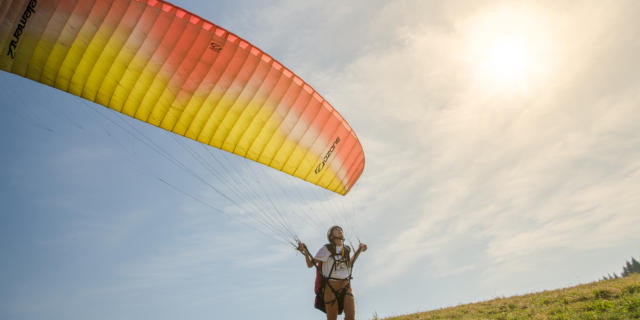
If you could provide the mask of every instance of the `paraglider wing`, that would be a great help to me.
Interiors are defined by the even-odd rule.
[[[347,194],[364,169],[364,155],[361,145],[352,129],[333,107],[301,79],[264,52],[234,34],[189,12],[166,2],[153,0],[0,0],[0,43],[2,50],[0,69],[57,88],[172,132],[261,163],[341,194]]]

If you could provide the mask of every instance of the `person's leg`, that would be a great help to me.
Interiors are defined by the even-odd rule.
[[[344,298],[344,310],[345,316],[344,320],[354,320],[355,318],[355,301],[353,293],[351,288],[349,287]]]
[[[334,293],[328,282],[327,283],[324,290],[325,313],[326,311],[327,320],[336,320],[338,315],[339,309],[337,298]]]

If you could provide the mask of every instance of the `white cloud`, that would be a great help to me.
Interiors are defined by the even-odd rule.
[[[638,70],[638,64],[627,60],[624,48],[637,39],[624,30],[633,29],[634,21],[628,13],[618,17],[634,3],[618,3],[611,6],[596,4],[582,6],[568,14],[558,8],[545,8],[553,34],[552,63],[546,79],[524,94],[502,97],[477,91],[461,62],[465,54],[464,20],[482,11],[474,9],[450,14],[442,25],[419,24],[396,26],[394,37],[403,41],[380,39],[395,44],[394,49],[368,52],[347,66],[342,74],[323,83],[335,98],[363,142],[367,156],[367,169],[357,188],[359,194],[365,195],[371,220],[364,227],[384,240],[375,241],[370,260],[377,275],[368,279],[372,285],[415,270],[415,264],[428,256],[437,262],[431,266],[442,275],[471,270],[473,266],[459,267],[446,262],[454,261],[459,241],[472,246],[480,243],[486,258],[498,262],[520,255],[535,255],[549,249],[566,248],[580,251],[597,247],[605,249],[634,238],[632,229],[640,223],[634,216],[640,203],[633,191],[640,189],[638,174],[639,145],[635,129],[639,119],[634,110],[638,103],[637,76],[611,87],[602,81],[614,80],[616,71],[628,76],[628,67]],[[385,12],[397,12],[402,3],[385,7]],[[605,36],[607,48],[598,40]]]

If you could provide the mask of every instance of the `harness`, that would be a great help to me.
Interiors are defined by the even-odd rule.
[[[344,299],[346,295],[353,296],[351,293],[347,293],[350,287],[350,281],[352,278],[352,266],[350,260],[350,248],[345,245],[340,255],[342,259],[338,260],[334,259],[338,255],[333,244],[326,244],[325,246],[329,251],[333,260],[333,264],[327,277],[322,274],[322,262],[316,263],[316,279],[315,290],[316,294],[315,303],[315,308],[320,310],[326,313],[326,305],[332,305],[337,302],[338,304],[338,314],[342,314],[344,307]],[[332,278],[332,275],[338,263],[345,263],[345,260],[349,268],[349,276],[345,279]],[[338,291],[332,286],[329,280],[346,280],[348,284]],[[324,302],[324,295],[326,286],[330,289],[334,295],[334,299],[329,301]]]

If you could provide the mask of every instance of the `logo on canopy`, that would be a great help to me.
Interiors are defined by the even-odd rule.
[[[340,137],[336,137],[336,139],[333,143],[328,151],[323,158],[322,162],[317,166],[314,172],[318,175],[324,168],[329,158],[334,151],[337,145],[340,141]]]

